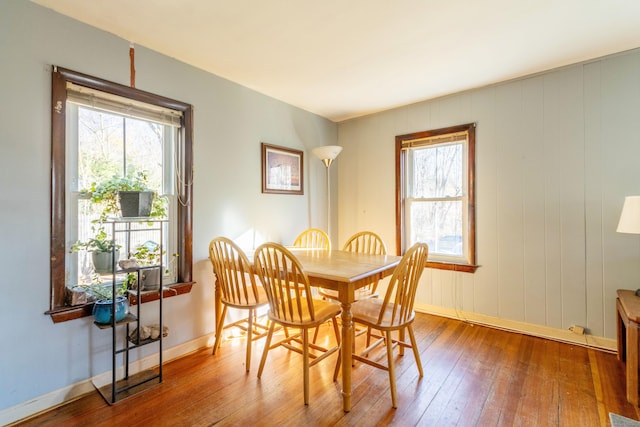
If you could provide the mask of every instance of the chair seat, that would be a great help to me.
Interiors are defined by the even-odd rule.
[[[275,320],[286,326],[307,328],[324,323],[341,313],[341,306],[333,302],[314,299],[313,303],[315,314],[315,319],[311,318],[308,308],[306,303],[301,304],[300,318],[292,319],[284,319],[281,317],[275,315],[270,309],[268,315],[271,320]],[[295,299],[290,301],[295,304]]]
[[[254,294],[253,290],[251,289],[249,284],[246,290],[247,300],[241,304],[237,304],[232,301],[226,300],[222,295],[221,300],[222,302],[230,307],[243,309],[260,307],[261,306],[266,306],[268,303],[266,292],[262,286],[256,288],[258,294]]]
[[[352,304],[352,309],[353,321],[359,323],[372,327],[379,330],[392,329],[398,328],[404,326],[392,323],[394,309],[397,311],[401,310],[400,306],[388,304],[385,308],[381,322],[378,322],[383,304],[383,300],[376,298],[366,298],[368,299],[359,300]],[[404,324],[409,323],[415,318],[415,313],[412,309],[410,316]]]

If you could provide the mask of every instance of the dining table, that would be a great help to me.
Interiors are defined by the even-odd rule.
[[[401,260],[401,256],[387,255],[373,255],[337,250],[298,248],[287,247],[300,262],[312,286],[320,287],[337,291],[342,310],[341,317],[341,354],[343,410],[348,413],[351,408],[352,384],[351,385],[354,330],[352,318],[351,306],[356,300],[356,291],[374,281],[391,275]],[[253,263],[253,253],[247,253],[249,259]],[[215,301],[218,308],[219,301]],[[220,298],[216,294],[216,299]]]

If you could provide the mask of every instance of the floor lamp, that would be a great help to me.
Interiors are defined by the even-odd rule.
[[[312,149],[312,153],[317,157],[322,160],[326,168],[327,201],[327,233],[331,239],[331,233],[330,231],[331,225],[330,214],[331,216],[330,199],[331,201],[330,192],[330,167],[333,161],[339,154],[342,150],[342,146],[331,145],[327,146],[323,146]]]

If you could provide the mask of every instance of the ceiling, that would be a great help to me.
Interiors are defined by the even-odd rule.
[[[640,47],[640,0],[274,0],[31,0],[38,4],[116,35],[134,44],[151,49],[336,122],[359,116],[543,71],[609,54]]]

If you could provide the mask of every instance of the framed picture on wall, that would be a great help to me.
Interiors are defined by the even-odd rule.
[[[291,194],[302,195],[304,187],[303,184],[303,151],[262,143],[261,142],[262,158],[262,193]]]

